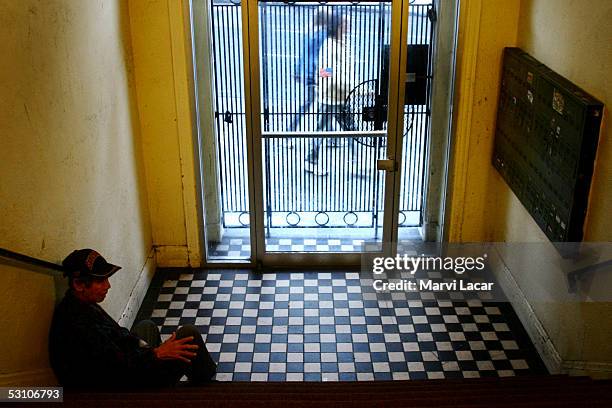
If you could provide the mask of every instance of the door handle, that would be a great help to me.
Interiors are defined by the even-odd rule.
[[[396,171],[396,164],[395,160],[389,159],[381,159],[377,160],[377,170],[382,170],[390,172],[392,172]]]

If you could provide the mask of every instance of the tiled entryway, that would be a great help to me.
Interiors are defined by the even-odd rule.
[[[224,381],[342,381],[507,376],[545,372],[542,363],[508,303],[484,303],[478,300],[461,301],[435,300],[426,293],[409,293],[377,294],[371,286],[371,280],[361,278],[358,272],[281,272],[260,274],[249,270],[183,270],[161,269],[154,280],[138,318],[151,318],[159,325],[164,339],[182,324],[194,324],[200,329],[213,359],[218,362],[217,380]]]
[[[331,238],[325,235],[340,236],[339,232],[330,233],[331,229],[311,229],[286,230],[283,234],[276,230],[273,237],[266,237],[266,250],[270,252],[291,252],[295,253],[308,252],[333,253],[361,253],[364,249],[375,250],[380,250],[380,239],[365,240],[357,228],[347,230],[342,238]],[[208,255],[215,260],[245,260],[250,258],[251,254],[250,239],[248,235],[248,230],[236,230],[225,234],[221,242],[209,241],[208,246]],[[410,242],[420,242],[421,238],[417,228],[408,227],[400,229],[400,238],[404,247],[412,246]]]
[[[363,239],[356,239],[344,238],[340,239],[318,238],[267,238],[266,243],[268,252],[335,252],[339,253],[356,252],[361,252],[365,242]],[[251,256],[249,238],[224,238],[223,242],[215,243],[211,243],[209,247],[210,255],[215,258],[242,259],[247,259]]]

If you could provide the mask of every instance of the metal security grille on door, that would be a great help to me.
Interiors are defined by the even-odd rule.
[[[282,137],[287,130],[305,133],[313,130],[322,115],[314,109],[304,113],[296,126],[292,126],[307,89],[298,81],[290,80],[299,75],[295,64],[307,45],[307,34],[317,13],[327,2],[271,2],[260,9],[260,37],[262,54],[261,79],[262,115],[265,211],[266,228],[339,227],[369,228],[381,226],[379,214],[383,208],[382,173],[376,169],[376,160],[381,159],[386,145],[385,122],[379,119],[381,105],[375,98],[382,86],[380,82],[390,21],[390,3],[346,2],[332,3],[351,19],[351,34],[348,38],[355,62],[354,81],[356,85],[347,98],[347,104],[356,126],[354,134],[328,141],[327,156],[335,172],[326,177],[311,177],[294,164],[302,159],[300,150],[308,141],[307,137]],[[248,226],[247,168],[244,113],[243,72],[241,60],[242,37],[238,30],[241,17],[239,2],[214,0],[212,7],[212,29],[216,131],[218,151],[219,197],[222,225],[226,228]],[[400,227],[420,226],[423,195],[425,149],[430,123],[431,47],[426,47],[427,70],[424,77],[427,97],[405,107],[404,148],[402,194],[400,201]],[[431,43],[433,28],[433,4],[410,5],[409,44],[427,46]]]

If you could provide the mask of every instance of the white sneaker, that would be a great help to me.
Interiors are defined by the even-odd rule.
[[[318,164],[317,164],[306,161],[305,163],[304,161],[304,170],[309,173],[311,173],[318,176],[327,176],[328,174],[327,170],[319,168]]]

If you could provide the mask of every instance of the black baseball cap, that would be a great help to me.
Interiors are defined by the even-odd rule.
[[[62,264],[64,268],[64,276],[74,278],[85,277],[89,277],[101,279],[109,277],[121,268],[121,267],[108,263],[98,252],[92,249],[80,249],[74,251],[63,260]]]

